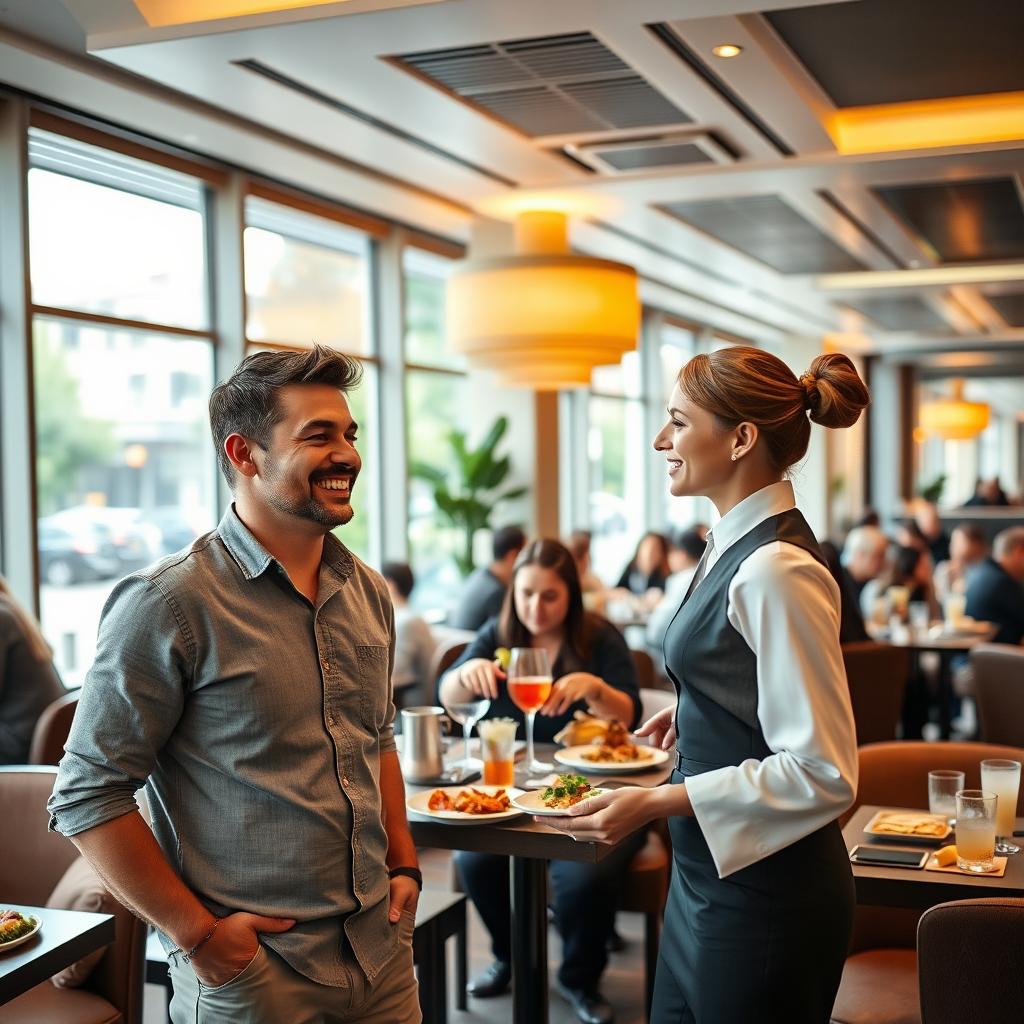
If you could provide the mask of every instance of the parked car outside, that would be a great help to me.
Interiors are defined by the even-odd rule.
[[[145,566],[160,556],[160,530],[146,522],[140,509],[128,507],[113,507],[80,505],[59,511],[47,518],[54,525],[75,531],[84,524],[104,527],[108,532],[119,562],[119,571],[123,574]]]
[[[80,582],[107,579],[118,576],[122,571],[122,565],[108,529],[101,524],[85,522],[54,522],[52,516],[38,520],[37,531],[40,571],[42,579],[51,586],[64,587]]]

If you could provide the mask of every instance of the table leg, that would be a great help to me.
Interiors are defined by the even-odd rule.
[[[939,656],[938,693],[940,738],[945,741],[951,738],[951,716],[950,707],[953,693],[952,682],[952,657],[944,652]]]
[[[511,863],[513,1010],[513,1024],[548,1024],[547,915],[546,901],[547,881],[547,864],[543,859],[512,857]]]

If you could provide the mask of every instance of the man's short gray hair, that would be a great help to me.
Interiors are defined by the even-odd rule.
[[[1011,527],[1000,532],[996,537],[993,544],[993,556],[996,561],[1000,561],[1019,548],[1024,546],[1024,527]]]
[[[853,528],[847,536],[842,552],[841,561],[844,566],[850,563],[855,554],[864,554],[882,551],[888,546],[888,538],[878,527],[867,525]]]

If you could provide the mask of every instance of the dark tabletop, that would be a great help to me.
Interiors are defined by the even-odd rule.
[[[1024,852],[1007,857],[1006,873],[1001,877],[963,874],[881,866],[852,865],[859,904],[925,909],[936,904],[961,899],[974,899],[992,896],[1024,897]],[[884,808],[876,806],[861,806],[842,832],[849,851],[856,845],[871,842],[862,829],[873,815]],[[1018,819],[1017,828],[1023,827],[1024,819]],[[885,846],[897,846],[901,844],[885,842]],[[956,837],[951,834],[949,843]],[[919,851],[925,847],[913,847]]]
[[[113,942],[115,937],[114,917],[110,915],[41,908],[11,904],[1,908],[17,910],[26,916],[31,915],[42,921],[42,926],[33,938],[5,953],[0,953],[0,1004],[6,1003],[79,960],[84,956]]]
[[[527,815],[498,824],[482,825],[449,824],[416,818],[410,815],[410,825],[414,842],[420,847],[490,853],[521,857],[597,863],[615,849],[613,845],[584,841],[575,841],[565,834],[535,821]],[[640,773],[619,775],[591,774],[590,779],[593,784],[612,789],[625,785],[649,788],[659,785],[670,776],[674,760],[669,760],[665,764]],[[548,761],[557,746],[537,743],[537,757]],[[519,762],[516,766],[516,785],[522,788],[522,781],[530,776]],[[406,784],[407,795],[439,787]]]

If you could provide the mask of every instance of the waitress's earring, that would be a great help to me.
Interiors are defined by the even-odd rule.
[[[738,458],[738,454],[734,451],[731,456],[731,459],[734,463]]]

